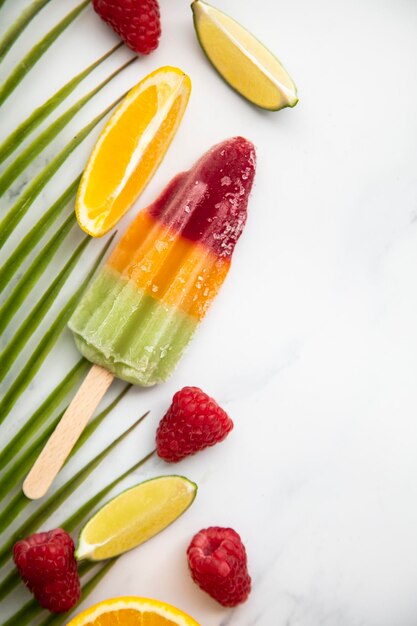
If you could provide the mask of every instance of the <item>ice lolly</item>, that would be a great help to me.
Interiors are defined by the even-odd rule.
[[[252,143],[241,137],[235,137],[214,146],[188,171],[177,175],[168,185],[156,201],[141,212],[129,227],[98,276],[82,298],[69,323],[80,352],[94,364],[90,371],[34,465],[23,485],[25,496],[38,499],[44,495],[62,466],[99,402],[115,376],[139,385],[148,386],[164,381],[170,376],[228,273],[234,248],[246,222],[248,198],[255,174],[255,151]]]
[[[244,138],[235,137],[213,147],[189,171],[181,173],[174,178],[154,203],[139,213],[124,235],[99,275],[82,299],[69,323],[79,350],[89,360],[109,370],[117,377],[142,386],[152,385],[168,379],[200,322],[219,290],[229,270],[234,247],[245,225],[248,199],[255,172],[255,153],[253,145]]]

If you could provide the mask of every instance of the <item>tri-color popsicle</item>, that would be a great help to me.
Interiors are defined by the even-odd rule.
[[[201,320],[218,292],[229,270],[233,251],[246,222],[248,198],[255,174],[255,151],[252,143],[241,137],[235,137],[214,146],[188,171],[176,176],[153,204],[142,211],[129,227],[96,279],[82,298],[69,323],[80,352],[94,364],[85,380],[40,455],[24,483],[24,493],[31,498],[38,498],[44,495],[72,449],[94,410],[115,376],[142,386],[154,385],[167,379],[172,373]]]
[[[69,323],[80,352],[89,360],[111,371],[115,376],[142,386],[152,385],[168,379],[200,322],[219,290],[228,272],[234,248],[246,221],[248,196],[251,189],[255,170],[255,152],[252,144],[240,136],[220,143],[207,152],[192,169],[176,176],[154,203],[140,213],[128,229],[97,278],[84,296]]]

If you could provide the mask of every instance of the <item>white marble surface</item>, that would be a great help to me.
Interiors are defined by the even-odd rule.
[[[219,400],[236,422],[228,441],[173,468],[154,460],[125,484],[174,470],[198,482],[200,492],[194,506],[176,524],[140,548],[122,557],[87,602],[122,594],[137,594],[160,598],[187,610],[204,626],[413,626],[417,619],[417,476],[416,313],[417,219],[416,148],[417,118],[417,6],[414,0],[278,1],[217,0],[217,4],[248,26],[282,58],[299,87],[300,105],[277,114],[255,110],[228,88],[206,62],[195,39],[188,0],[161,0],[164,32],[158,52],[137,62],[64,131],[15,187],[15,191],[100,108],[149,71],[163,64],[177,64],[190,74],[194,89],[185,119],[163,164],[124,224],[161,189],[174,173],[189,166],[211,143],[238,133],[252,138],[258,150],[258,171],[246,230],[238,246],[228,281],[172,380],[157,389],[131,391],[89,444],[60,475],[60,483],[146,409],[152,409],[147,422],[115,453],[50,521],[57,524],[85,497],[152,447],[155,428],[174,391],[186,384],[199,385]],[[232,525],[246,541],[254,589],[248,603],[232,611],[221,608],[193,584],[187,572],[185,549],[193,533],[208,525]],[[66,80],[116,41],[89,9],[59,40],[1,110],[0,138]],[[77,356],[67,331],[1,431],[2,443],[38,404]],[[39,35],[76,3],[71,0],[53,0],[3,63],[2,78]],[[15,237],[44,210],[85,161],[91,141],[82,145],[48,186]],[[75,276],[5,383],[6,388],[77,280]],[[8,0],[0,15],[1,32],[27,1]],[[2,616],[26,599],[23,589],[1,608]],[[66,244],[65,255],[81,237],[76,231]],[[95,241],[84,257],[91,259],[101,244]]]

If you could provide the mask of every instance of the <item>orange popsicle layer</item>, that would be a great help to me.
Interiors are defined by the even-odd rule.
[[[202,319],[225,279],[230,267],[230,258],[221,258],[205,246],[181,237],[174,229],[170,229],[154,218],[145,210],[138,215],[128,232],[122,239],[108,260],[107,265],[126,278],[133,281],[137,287],[165,305],[181,309],[185,313],[198,320]]]

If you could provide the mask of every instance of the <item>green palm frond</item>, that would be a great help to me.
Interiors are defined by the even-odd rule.
[[[81,506],[74,514],[60,524],[68,532],[73,532],[80,524],[84,522],[87,516],[90,516],[94,508],[119,484],[132,473],[144,465],[156,452],[152,451],[111,482],[98,493]],[[0,584],[0,601],[4,599],[18,584],[20,579],[16,572],[12,571]],[[85,564],[81,563],[80,569]],[[35,526],[34,530],[37,530],[38,526]],[[145,415],[140,419],[144,419]],[[8,550],[10,553],[10,546]],[[33,530],[28,532],[34,532]],[[44,521],[43,519],[40,524]]]
[[[124,96],[121,96],[78,132],[78,134],[65,146],[58,155],[51,160],[48,164],[34,179],[28,186],[17,201],[13,205],[0,223],[0,249],[4,244],[10,235],[15,229],[41,191],[65,161],[76,148]]]
[[[27,270],[17,283],[10,295],[0,308],[0,336],[13,317],[32,290],[36,285],[38,280],[51,261],[75,223],[75,217],[73,212],[64,222],[35,258]]]
[[[80,182],[81,176],[77,176],[77,178],[72,182],[58,199],[43,215],[39,220],[22,239],[0,269],[0,293],[4,290],[18,269],[47,231],[58,218],[74,196]],[[52,257],[47,257],[46,260],[48,264]],[[75,222],[75,216],[72,215]]]
[[[18,17],[9,28],[0,40],[0,63],[4,57],[22,32],[28,26],[31,21],[50,0],[34,0]],[[5,0],[1,0],[0,7],[3,5]]]
[[[20,372],[7,391],[0,402],[0,424],[4,421],[19,398],[32,380],[58,339],[68,320],[80,299],[81,295],[98,267],[108,248],[114,236],[104,245],[87,277],[62,309],[50,326]]]
[[[6,346],[0,353],[0,383],[10,370],[16,359],[51,308],[67,279],[72,272],[85,249],[91,239],[89,236],[85,236],[70,258],[42,296],[27,316]]]
[[[102,63],[124,44],[120,43],[115,46],[86,68],[69,81],[54,94],[45,102],[37,108],[13,131],[8,136],[0,145],[0,164],[17,149],[26,137],[28,136],[74,91],[76,87]]]
[[[24,523],[0,546],[0,566],[4,565],[10,557],[14,543],[20,539],[36,531],[60,505],[64,503],[67,499],[87,478],[119,443],[129,435],[146,417],[147,413],[141,417],[94,458],[90,461],[45,501],[41,506],[25,519]],[[86,503],[62,525],[69,533],[84,519],[87,509],[91,512],[91,502],[96,500],[97,494]],[[21,499],[13,498],[13,507],[8,508],[7,515],[13,517],[12,522],[27,505],[33,503],[25,497],[22,492],[18,492]],[[126,471],[123,476],[126,477]]]
[[[30,70],[55,41],[63,32],[78,16],[90,3],[90,0],[84,0],[80,4],[63,19],[40,40],[30,51],[16,66],[7,79],[5,80],[0,88],[0,105],[7,99],[16,88]]]
[[[63,411],[53,422],[44,433],[42,433],[24,453],[17,464],[17,471],[14,475],[12,472],[13,466],[0,481],[7,483],[7,474],[13,476],[16,484],[26,473],[30,468],[58,423],[63,414]],[[93,419],[87,427],[66,461],[78,451],[96,430],[107,416],[118,404],[127,392],[131,385],[128,385],[122,390],[111,404]],[[20,489],[18,492],[4,508],[0,514],[0,533],[4,532],[17,516],[30,502],[24,495]]]
[[[61,413],[54,418],[44,431],[35,438],[21,456],[14,460],[12,464],[0,478],[0,503],[7,495],[7,489],[10,484],[17,483],[24,477],[31,467],[52,433],[56,427],[65,411],[65,408]],[[86,442],[100,425],[108,414],[115,408],[130,389],[131,385],[127,385],[110,404],[89,423],[71,452],[67,460]],[[0,533],[3,529],[0,521]]]
[[[52,414],[57,409],[68,394],[80,380],[90,366],[89,362],[84,359],[80,359],[29,418],[7,444],[3,448],[0,452],[0,470],[4,469],[15,458],[17,454],[31,439],[48,421]]]
[[[8,189],[20,174],[27,168],[37,155],[41,153],[44,149],[74,117],[84,106],[88,102],[115,77],[137,59],[134,57],[125,63],[111,74],[97,86],[81,98],[51,124],[35,139],[27,146],[5,170],[0,177],[0,197]]]

